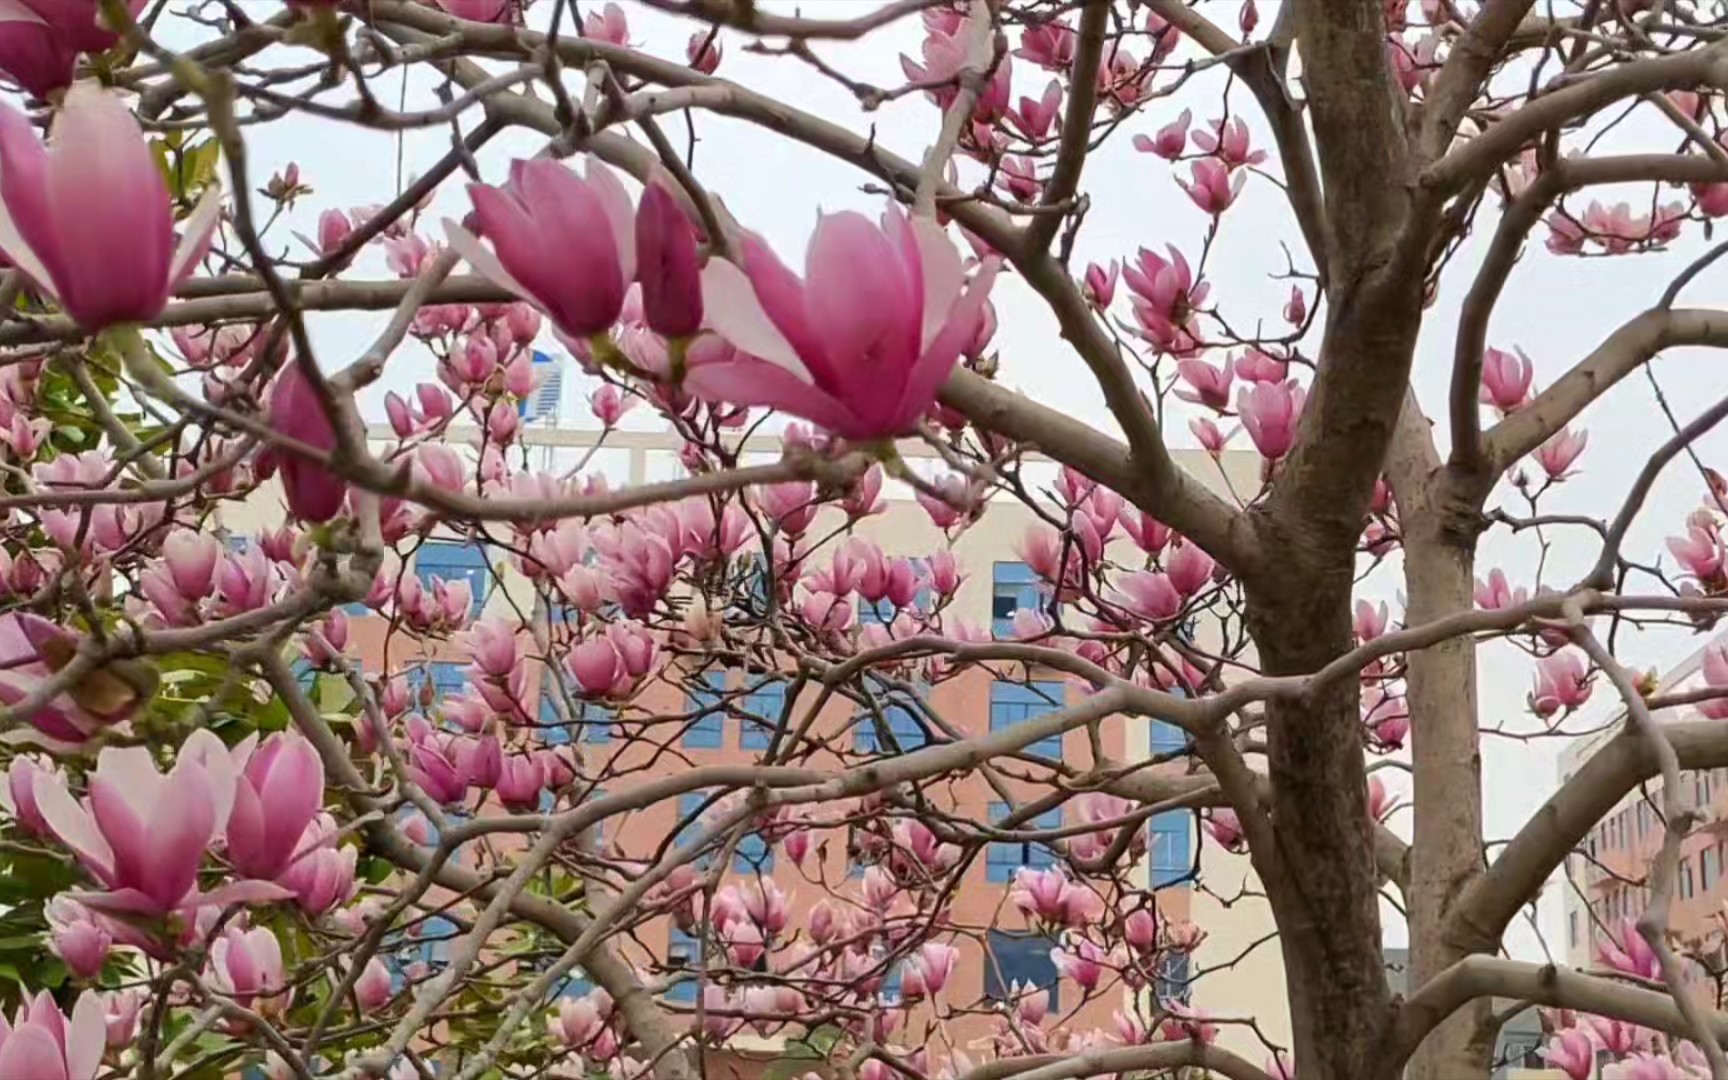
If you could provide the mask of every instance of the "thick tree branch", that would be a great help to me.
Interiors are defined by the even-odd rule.
[[[1622,325],[1588,356],[1523,407],[1491,428],[1484,436],[1487,459],[1494,474],[1504,471],[1578,416],[1590,404],[1664,348],[1689,345],[1728,346],[1728,312],[1711,309],[1647,310]]]

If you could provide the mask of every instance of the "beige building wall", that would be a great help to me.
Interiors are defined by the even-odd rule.
[[[1203,888],[1186,891],[1190,918],[1208,932],[1191,970],[1205,973],[1192,987],[1194,1006],[1224,1019],[1253,1017],[1266,1037],[1286,1047],[1290,1041],[1284,966],[1265,900],[1245,898],[1226,906],[1217,899],[1262,891],[1245,856],[1231,855],[1207,840],[1196,822],[1192,842],[1206,844],[1201,863]],[[1001,498],[990,503],[981,520],[961,534],[951,546],[966,577],[952,609],[988,630],[995,562],[1020,562],[1017,546],[1036,517],[1022,504]],[[856,531],[892,554],[929,554],[947,543],[905,483],[884,482],[885,512],[860,522]],[[612,432],[604,438],[605,470],[615,486],[669,478],[668,465],[676,467],[677,438],[670,433]],[[1176,462],[1225,498],[1251,498],[1260,486],[1260,458],[1252,452],[1231,452],[1216,460],[1201,451],[1175,451]],[[274,483],[264,486],[244,504],[224,504],[220,523],[240,534],[276,526],[283,519],[280,492]],[[531,447],[544,447],[553,469],[566,469],[595,445],[599,432],[526,428],[522,438]],[[1249,1025],[1223,1024],[1219,1042],[1255,1062],[1265,1057],[1265,1048]],[[505,591],[520,605],[532,605],[532,588],[507,561],[498,565]],[[1149,756],[1149,724],[1126,724],[1125,754],[1131,762]],[[1033,460],[1024,467],[1023,477],[1034,490],[1053,487],[1059,470],[1052,462]],[[920,443],[907,443],[900,450],[916,470],[938,471],[936,452]],[[758,464],[778,458],[778,439],[754,439],[742,463]],[[1109,552],[1124,563],[1137,563],[1141,557],[1132,542],[1118,534]],[[1197,631],[1202,648],[1217,645],[1217,629],[1202,624]],[[508,601],[494,594],[487,609],[495,615],[509,610]],[[1134,871],[1142,888],[1149,880],[1150,864],[1143,859]],[[379,445],[391,440],[389,429],[373,428],[370,435]],[[827,525],[840,523],[839,514],[829,508]],[[450,443],[461,446],[466,436],[453,431]]]

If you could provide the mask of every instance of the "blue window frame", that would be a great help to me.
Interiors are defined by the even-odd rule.
[[[423,584],[429,587],[434,576],[447,581],[463,578],[467,580],[472,592],[472,613],[477,616],[483,608],[492,576],[483,548],[477,543],[446,541],[428,541],[419,548],[415,558],[415,572]]]
[[[732,868],[736,873],[770,875],[774,867],[774,853],[772,848],[760,833],[751,832],[741,838],[734,852]]]
[[[901,753],[924,747],[930,741],[921,723],[918,710],[900,690],[890,690],[876,694],[881,714],[893,743],[889,745],[882,737],[874,710],[865,709],[859,713],[854,725],[856,746],[859,751],[874,753],[897,749]],[[926,691],[920,688],[920,700]]]
[[[1016,934],[990,929],[988,936],[985,978],[985,996],[993,1001],[1006,1002],[1015,983],[1033,989],[1048,989],[1050,1009],[1059,1010],[1059,982],[1054,962],[1049,955],[1053,943],[1045,937],[1026,934]]]
[[[1181,881],[1189,875],[1193,869],[1191,847],[1193,813],[1188,811],[1171,811],[1154,815],[1150,821],[1151,884],[1155,888]]]
[[[765,750],[769,747],[773,733],[780,721],[785,708],[787,686],[782,680],[762,681],[743,698],[743,716],[740,745],[744,750]]]
[[[710,797],[706,792],[685,792],[678,799],[678,822],[683,823],[674,838],[674,845],[682,846],[694,840],[702,826],[699,815]],[[696,866],[703,867],[709,865],[711,859],[706,855],[696,861]]]
[[[1160,962],[1155,992],[1160,1003],[1178,1002],[1186,1004],[1190,1001],[1189,953],[1171,950],[1165,953]]]
[[[1187,746],[1187,737],[1183,729],[1166,721],[1152,720],[1150,732],[1150,749],[1155,753],[1170,753],[1182,751]]]
[[[675,925],[669,928],[669,940],[667,954],[667,966],[672,969],[685,969],[692,973],[700,969],[702,956],[700,940],[684,932]],[[683,1004],[693,1004],[697,999],[699,978],[691,977],[674,982],[666,991],[665,997],[668,1001]]]
[[[1022,867],[1041,869],[1054,865],[1056,861],[1055,851],[1042,844],[1033,842],[991,842],[986,847],[986,868],[987,880],[994,883],[1003,883],[1011,881],[1016,870]],[[1062,826],[1062,810],[1058,807],[1039,815],[1029,823],[1016,828],[1056,829]],[[1007,817],[1010,811],[1007,803],[993,802],[989,805],[991,822],[997,822]]]
[[[885,975],[878,993],[879,999],[889,1005],[898,1005],[903,998],[902,985],[903,961],[898,961],[891,965]]]
[[[706,673],[700,680],[701,687],[690,692],[686,710],[693,714],[702,713],[692,719],[683,736],[682,745],[687,748],[720,749],[724,744],[725,711],[720,706],[726,683],[726,671],[718,670]]]
[[[1020,562],[996,562],[993,566],[992,623],[994,632],[1000,636],[1011,634],[1013,614],[1020,609],[1045,610],[1048,606],[1038,578],[1027,564]]]
[[[607,743],[611,737],[611,726],[616,720],[616,711],[599,703],[572,697],[576,711],[570,724],[561,723],[556,703],[557,689],[550,676],[543,678],[538,714],[541,738],[548,745],[564,745],[572,740],[572,727],[577,728],[582,741],[590,743]]]
[[[998,681],[991,684],[990,727],[992,732],[1020,723],[1062,708],[1066,701],[1066,684],[1061,681],[1034,681],[1028,684]],[[1052,758],[1061,758],[1062,740],[1060,735],[1053,735],[1033,743],[1025,748],[1026,752]]]

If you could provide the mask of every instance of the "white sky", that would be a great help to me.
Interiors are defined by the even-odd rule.
[[[1622,322],[1655,301],[1673,274],[1707,245],[1700,228],[1692,225],[1670,253],[1609,259],[1559,259],[1544,250],[1539,231],[1492,322],[1490,344],[1523,347],[1535,362],[1537,386],[1548,384]],[[745,226],[761,233],[796,267],[818,209],[878,210],[881,198],[859,190],[870,178],[851,167],[741,122],[699,115],[696,171]],[[1190,106],[1197,124],[1220,114],[1226,73],[1214,68],[1133,120],[1088,165],[1083,186],[1092,204],[1076,248],[1075,268],[1173,242],[1196,258],[1208,221],[1176,187],[1166,162],[1131,150],[1131,135],[1153,132]],[[312,120],[292,119],[272,125],[270,139],[253,141],[254,187],[291,159],[315,190],[287,224],[311,236],[319,210],[381,202],[396,191],[397,138]],[[1213,297],[1235,325],[1277,328],[1288,285],[1270,278],[1286,268],[1281,242],[1302,259],[1300,235],[1276,185],[1256,176],[1225,220],[1207,267]],[[1611,516],[1650,451],[1670,432],[1641,373],[1584,415],[1591,437],[1577,476],[1544,498],[1543,510]],[[721,74],[863,133],[874,126],[878,142],[915,161],[935,131],[936,111],[919,95],[864,114],[850,94],[794,59],[751,55],[739,35],[726,34]],[[1050,316],[1022,284],[1010,277],[995,290],[1004,382],[1104,428],[1113,428],[1095,387],[1060,340]],[[1526,742],[1487,738],[1484,745],[1484,778],[1490,838],[1508,837],[1553,788],[1559,739]],[[1445,396],[1458,309],[1496,219],[1490,204],[1446,274],[1421,336],[1415,379],[1420,398],[1444,430]],[[1702,482],[1683,459],[1668,469],[1632,531],[1625,551],[1636,560],[1670,562],[1661,544],[1703,496]],[[1532,678],[1528,659],[1506,645],[1481,650],[1483,725],[1533,730],[1523,702]],[[859,44],[816,46],[820,54],[855,78],[890,87],[901,83],[898,53],[917,54],[923,28],[911,18]],[[1671,350],[1655,368],[1683,423],[1728,390],[1723,364],[1701,350]],[[1503,566],[1515,584],[1533,585],[1544,547],[1534,534],[1513,538],[1501,530],[1483,541],[1481,567]],[[384,316],[316,315],[312,324],[327,367],[346,363]],[[1664,670],[1690,653],[1700,640],[1681,631],[1621,634],[1621,656],[1633,665]],[[625,2],[635,42],[660,55],[681,58],[693,25]],[[1592,534],[1550,532],[1544,581],[1561,587],[1574,581],[1595,558]],[[1647,107],[1604,146],[1671,151],[1678,134]],[[498,138],[478,156],[489,182],[500,181],[509,158],[538,151],[541,137],[522,133]],[[447,128],[407,134],[400,149],[408,176],[438,158],[449,143]],[[431,375],[429,359],[406,349],[393,361],[384,385],[403,387]],[[1692,284],[1681,304],[1715,306],[1728,271],[1713,269]],[[469,209],[459,183],[447,183],[428,217],[428,233],[437,238],[436,220]],[[1396,601],[1400,582],[1395,559],[1364,584],[1363,595]],[[821,0],[802,5],[805,14],[836,17],[877,6],[875,0]],[[1040,94],[1051,75],[1016,60],[1014,96]],[[1249,95],[1236,86],[1229,98],[1254,128],[1256,144],[1270,149],[1269,138]],[[1183,405],[1174,402],[1168,437],[1179,446],[1191,444]],[[1719,434],[1697,444],[1705,463],[1720,460],[1728,435]],[[573,426],[590,425],[579,394],[569,391],[565,410]],[[1551,945],[1563,956],[1557,903],[1544,911]],[[1234,26],[1234,6],[1213,2],[1203,8],[1222,25]],[[1512,942],[1519,955],[1539,955],[1532,938],[1519,927]],[[427,105],[428,80],[409,90],[409,108]],[[364,276],[386,275],[380,253],[360,265]],[[1610,705],[1603,686],[1580,728]],[[668,134],[682,146],[683,121],[667,117]],[[392,103],[399,93],[395,78],[377,90]],[[1404,929],[1389,917],[1388,939],[1402,942]],[[537,26],[550,16],[544,1],[529,16]],[[1276,17],[1275,5],[1262,5],[1262,29]],[[381,417],[382,390],[366,405]],[[792,11],[788,3],[762,3],[765,10]],[[1175,59],[1196,55],[1185,42]],[[276,5],[256,0],[265,15]]]

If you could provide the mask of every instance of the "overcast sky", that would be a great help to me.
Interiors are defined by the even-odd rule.
[[[1707,244],[1700,228],[1692,227],[1670,253],[1608,259],[1562,259],[1533,244],[1491,323],[1491,344],[1522,347],[1535,362],[1538,386],[1551,382],[1624,320],[1655,301],[1669,279]],[[846,165],[742,123],[702,114],[697,119],[696,171],[743,225],[761,233],[796,267],[818,209],[879,210],[881,199],[860,189],[870,178]],[[1130,148],[1133,133],[1152,133],[1188,106],[1198,122],[1222,114],[1225,74],[1214,68],[1133,120],[1088,164],[1083,187],[1092,204],[1076,246],[1075,267],[1173,243],[1197,258],[1208,221],[1173,183],[1170,165]],[[290,159],[317,192],[290,217],[292,226],[311,236],[320,209],[384,202],[395,191],[398,138],[314,121],[289,120],[271,126],[272,138],[252,142],[256,185]],[[1286,246],[1305,270],[1299,233],[1275,184],[1252,176],[1238,205],[1226,215],[1205,272],[1233,325],[1277,326],[1288,285],[1271,277],[1284,271]],[[1543,510],[1611,516],[1649,453],[1670,432],[1641,373],[1583,417],[1591,437],[1577,476],[1544,497]],[[934,133],[937,113],[917,95],[865,114],[850,94],[794,59],[750,55],[738,35],[724,35],[721,74],[861,132],[874,128],[879,143],[916,160]],[[1107,429],[1114,429],[1095,386],[1058,337],[1053,321],[1023,284],[1009,277],[996,290],[1003,382]],[[1519,741],[1488,737],[1483,748],[1490,839],[1508,837],[1552,789],[1560,739]],[[1452,262],[1422,332],[1414,380],[1430,415],[1442,417],[1457,313],[1496,217],[1490,205]],[[1628,539],[1629,556],[1670,562],[1661,545],[1704,494],[1696,469],[1681,459],[1661,479]],[[1482,722],[1522,733],[1537,729],[1524,706],[1532,675],[1528,658],[1507,645],[1482,649]],[[857,79],[889,87],[900,84],[899,52],[916,55],[923,31],[913,18],[856,45],[817,45],[819,53]],[[1672,350],[1654,368],[1683,422],[1728,390],[1723,361],[1700,350]],[[1502,566],[1516,584],[1534,585],[1545,544],[1532,534],[1513,538],[1500,531],[1484,540],[1482,567]],[[1622,633],[1620,655],[1634,665],[1666,670],[1694,650],[1702,640],[1685,632]],[[317,315],[313,326],[326,368],[347,363],[382,317]],[[1542,581],[1560,587],[1574,582],[1596,557],[1592,533],[1549,532]],[[693,26],[625,2],[635,42],[661,55],[680,58]],[[1603,144],[1610,149],[1672,150],[1674,131],[1647,107]],[[488,181],[500,181],[509,158],[538,151],[540,137],[518,134],[496,140],[479,156]],[[408,176],[438,158],[449,143],[446,129],[403,136],[399,150]],[[1400,570],[1395,557],[1370,577],[1362,591],[1399,609]],[[385,385],[402,387],[430,375],[430,360],[406,349],[391,365]],[[1723,273],[1711,270],[1691,285],[1682,304],[1714,307],[1722,293]],[[426,223],[435,238],[437,220],[469,209],[460,185],[447,183]],[[1014,96],[1040,94],[1050,74],[1016,61]],[[1270,140],[1249,96],[1237,86],[1229,96],[1267,148]],[[819,0],[803,10],[831,17],[877,6],[852,0]],[[591,426],[579,393],[570,392],[565,406],[570,426]],[[1192,444],[1177,402],[1167,432],[1176,445]],[[1609,703],[1605,686],[1575,729],[1600,721]],[[1710,464],[1728,444],[1718,435],[1697,445],[1701,459]],[[1234,25],[1234,6],[1204,4],[1215,20]],[[1557,906],[1548,905],[1549,940],[1561,952]],[[427,81],[408,87],[409,108],[425,106]],[[1513,949],[1529,957],[1539,952],[1520,926]],[[363,261],[361,274],[384,275],[381,255]],[[395,102],[400,82],[393,76],[379,95]],[[682,144],[683,121],[668,117],[667,131]],[[538,26],[550,13],[544,1],[529,17]],[[1276,6],[1262,5],[1262,26],[1271,24]],[[1401,942],[1404,930],[1393,922],[1387,936]],[[762,8],[790,12],[792,5],[762,2]],[[367,408],[381,416],[381,390]],[[1504,485],[1494,502],[1517,495]],[[1185,43],[1174,58],[1196,55]]]

